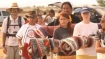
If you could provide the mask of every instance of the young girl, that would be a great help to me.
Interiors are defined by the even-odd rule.
[[[96,33],[98,30],[98,25],[94,23],[90,22],[90,15],[91,17],[90,9],[86,7],[83,7],[81,13],[81,15],[83,19],[84,20],[79,23],[75,25],[74,29],[73,36],[87,36],[87,37],[92,34],[96,34]],[[76,59],[96,59],[95,45],[92,45],[92,47],[86,48],[82,48],[76,51]]]
[[[65,12],[61,12],[59,18],[60,25],[59,23],[60,26],[56,29],[54,33],[54,37],[55,47],[53,51],[55,52],[53,53],[57,53],[58,57],[57,55],[57,59],[75,59],[75,55],[74,57],[75,53],[72,53],[71,56],[64,56],[66,55],[62,53],[64,52],[60,52],[62,51],[58,50],[59,48],[59,46],[55,43],[62,39],[72,36],[73,29],[71,28],[71,24],[69,14]]]
[[[97,31],[98,40],[96,40],[96,49],[97,55],[97,59],[105,59],[105,15],[104,15],[101,20],[100,23],[101,23],[102,29],[99,29],[98,33]]]

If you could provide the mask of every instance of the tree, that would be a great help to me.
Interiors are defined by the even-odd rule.
[[[101,6],[105,7],[105,0],[97,0],[97,3]]]

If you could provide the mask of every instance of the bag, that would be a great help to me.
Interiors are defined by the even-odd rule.
[[[19,26],[20,29],[22,25],[21,21],[21,17],[19,15],[18,20],[18,25],[11,25],[11,21],[9,16],[7,19],[7,27],[6,36],[9,36],[7,37],[12,36],[16,36],[16,34],[9,34],[8,31],[9,26]]]

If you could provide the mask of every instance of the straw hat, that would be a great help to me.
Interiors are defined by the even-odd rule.
[[[11,11],[11,9],[16,8],[20,9],[19,10],[19,13],[23,11],[23,9],[19,8],[17,3],[12,3],[12,6],[9,8],[5,10],[10,13]]]

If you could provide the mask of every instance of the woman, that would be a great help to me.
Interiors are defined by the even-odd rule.
[[[74,29],[73,36],[87,36],[87,37],[92,34],[96,34],[96,33],[98,30],[98,25],[94,23],[90,22],[90,15],[91,17],[90,9],[86,7],[83,7],[81,13],[81,15],[83,19],[84,20],[79,23],[75,25]],[[98,59],[96,57],[95,46],[93,43],[92,47],[86,48],[82,48],[76,51],[76,59]]]
[[[59,46],[57,42],[62,39],[72,36],[73,30],[73,28],[71,26],[70,18],[68,13],[64,12],[61,12],[59,18],[59,22],[60,22],[59,26],[54,32],[54,36],[53,36],[55,44],[56,45],[54,49],[54,53],[57,53],[58,56],[56,57],[59,59],[75,59],[75,52],[70,55],[72,56],[65,56],[65,54],[59,50],[58,51],[59,47]]]
[[[99,29],[98,33],[97,31],[98,40],[96,40],[96,49],[97,55],[97,59],[105,59],[105,37],[104,39],[105,33],[105,15],[104,15],[101,20],[100,23],[102,27],[102,29]]]
[[[74,24],[80,22],[81,20],[77,17],[76,16],[71,14],[72,12],[72,8],[73,10],[71,3],[69,2],[64,2],[61,7],[61,12],[66,12],[70,15],[68,16],[71,16],[71,20],[73,20],[70,22]],[[56,19],[52,22],[47,25],[49,26],[54,26],[59,25],[59,18]]]
[[[16,35],[17,39],[18,37],[19,49],[22,50],[22,55],[23,59],[25,58],[26,59],[30,59],[30,57],[28,53],[27,49],[29,45],[30,40],[32,37],[32,33],[33,35],[32,31],[42,26],[39,26],[41,25],[36,24],[37,16],[36,17],[36,12],[34,11],[30,11],[28,16],[28,20],[29,22],[21,27],[17,34]],[[33,56],[32,58],[34,58]]]

